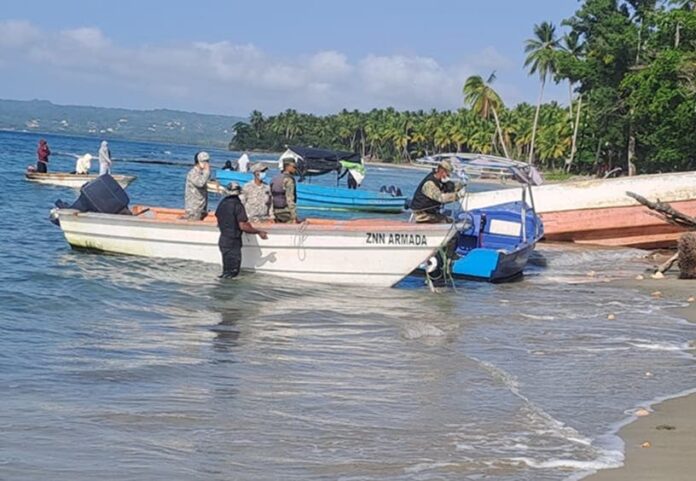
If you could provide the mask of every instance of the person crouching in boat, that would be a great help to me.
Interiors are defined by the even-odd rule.
[[[462,197],[465,192],[463,183],[450,181],[450,176],[453,170],[451,162],[444,160],[438,164],[435,170],[427,175],[421,182],[417,188],[410,203],[410,207],[417,223],[443,223],[452,222],[452,219],[441,213],[440,210],[445,204],[453,202]]]
[[[37,149],[37,162],[36,171],[39,173],[47,173],[47,168],[51,152],[45,139],[40,139]]]
[[[227,188],[228,195],[219,203],[215,213],[220,233],[218,245],[222,255],[223,271],[219,278],[234,278],[239,274],[242,260],[242,232],[258,235],[262,239],[267,239],[267,232],[254,228],[250,223],[244,206],[240,199],[241,188],[237,182],[231,182]]]
[[[296,203],[297,199],[296,194],[296,182],[294,178],[297,168],[295,158],[285,158],[283,161],[283,171],[272,179],[271,186],[271,191],[273,202],[274,217],[276,222],[283,223],[297,223]]]
[[[77,157],[75,168],[75,174],[81,175],[85,175],[89,174],[91,166],[92,155],[88,153]]]
[[[254,177],[252,181],[246,183],[242,189],[242,198],[245,209],[249,218],[253,222],[268,221],[274,218],[273,206],[270,187],[264,181],[268,167],[261,163],[256,163],[250,169]]]
[[[190,220],[203,220],[207,214],[208,200],[208,194],[206,184],[210,178],[211,174],[209,165],[210,155],[206,152],[197,152],[194,157],[194,165],[187,175],[185,187],[185,219]]]

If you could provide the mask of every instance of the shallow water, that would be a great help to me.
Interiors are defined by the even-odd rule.
[[[560,480],[621,463],[621,444],[612,433],[637,405],[696,387],[696,372],[688,343],[696,337],[696,328],[664,310],[677,305],[600,281],[617,276],[633,276],[643,269],[636,251],[543,247],[523,282],[501,285],[460,282],[456,289],[432,294],[414,277],[395,289],[355,289],[291,282],[271,277],[247,275],[236,281],[221,283],[216,278],[219,267],[188,262],[72,252],[46,216],[55,198],[73,199],[73,191],[24,183],[21,172],[32,161],[37,136],[0,133],[0,178],[2,182],[0,276],[0,480],[169,480],[174,479],[403,480]],[[139,175],[129,192],[134,202],[181,206],[185,167],[121,162],[115,169]],[[189,161],[196,149],[191,147],[113,141],[111,145],[115,158]],[[374,184],[414,185],[422,173],[398,170],[374,170],[367,177]],[[97,150],[98,141],[47,136],[53,150],[80,153]],[[73,160],[56,156],[51,162],[54,170],[70,170]],[[220,165],[228,153],[212,150]]]

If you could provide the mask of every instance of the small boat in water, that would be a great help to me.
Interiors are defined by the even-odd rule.
[[[356,211],[384,213],[398,213],[403,212],[407,204],[407,198],[403,196],[393,188],[388,190],[377,192],[339,187],[331,187],[312,184],[303,181],[311,177],[335,172],[338,178],[341,171],[341,161],[361,162],[360,156],[355,153],[297,147],[291,147],[280,158],[291,157],[297,160],[299,179],[296,186],[297,206],[302,209]],[[224,187],[232,181],[244,184],[252,180],[252,174],[228,170],[218,170],[215,175],[215,180],[208,183],[208,191],[216,193],[223,193]]]
[[[501,158],[481,155],[443,154],[419,159],[419,163],[435,165],[446,159],[453,165],[456,175],[466,181],[471,178],[480,179],[502,178],[518,182],[521,188],[508,189],[518,199],[481,208],[464,210],[456,215],[458,230],[455,243],[449,250],[431,259],[425,269],[431,278],[443,280],[448,276],[493,282],[503,282],[515,279],[521,276],[538,241],[543,237],[544,227],[542,220],[536,213],[531,188],[536,182],[537,174],[525,164]]]
[[[29,181],[39,183],[72,188],[79,189],[85,184],[97,178],[98,174],[91,174],[53,173],[25,172],[25,178]],[[130,183],[136,179],[136,176],[120,175],[111,176],[118,182],[121,187],[126,188]]]
[[[638,176],[566,182],[535,187],[534,194],[536,209],[544,223],[546,241],[569,241],[577,243],[642,248],[659,248],[674,247],[678,238],[685,230],[677,226],[668,224],[625,193],[632,192],[654,201],[658,199],[687,215],[696,216],[696,172],[643,175]],[[465,201],[468,208],[481,209],[512,201],[516,193],[508,188],[487,192],[471,193]]]
[[[256,226],[268,232],[267,241],[245,233],[241,269],[301,280],[334,284],[389,287],[395,285],[430,257],[455,234],[455,227],[448,224],[418,224],[380,219],[338,220],[320,219],[309,219],[301,224],[260,224]],[[218,246],[219,233],[214,214],[210,214],[202,221],[182,220],[183,210],[140,206],[130,208],[133,215],[106,214],[61,208],[54,212],[67,241],[73,248],[83,248],[115,253],[152,257],[183,259],[218,264],[222,263]]]
[[[503,282],[515,279],[521,276],[536,245],[543,235],[544,230],[542,221],[532,208],[523,200],[509,203],[497,205],[482,209],[475,209],[464,213],[459,222],[465,219],[468,228],[458,232],[455,253],[450,269],[453,276],[493,282]]]

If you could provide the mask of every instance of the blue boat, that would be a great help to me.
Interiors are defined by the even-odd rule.
[[[447,250],[430,259],[424,267],[427,275],[433,281],[446,281],[448,277],[494,282],[503,282],[516,279],[521,276],[537,243],[544,235],[543,221],[535,212],[531,186],[537,184],[537,174],[526,164],[490,156],[477,155],[465,157],[458,153],[456,158],[450,153],[449,161],[453,163],[461,178],[482,175],[489,177],[497,170],[505,178],[517,180],[521,185],[521,200],[478,209],[464,210],[455,216],[458,234]],[[425,163],[434,163],[442,160],[429,158]],[[462,200],[462,205],[466,205],[466,200]]]
[[[530,206],[521,201],[517,201],[474,210],[460,214],[460,219],[465,220],[468,227],[459,232],[453,260],[450,267],[452,276],[493,282],[503,282],[520,277],[537,243],[543,236],[543,222]]]
[[[297,201],[299,209],[326,210],[346,210],[385,213],[401,213],[405,208],[407,199],[405,197],[393,196],[387,193],[355,190],[345,188],[321,186],[297,182]],[[242,185],[252,180],[252,174],[226,170],[218,170],[215,175],[217,181],[223,186],[232,181],[238,182]],[[215,190],[214,186],[209,190]]]
[[[348,160],[361,163],[360,155],[353,153],[327,150],[296,147],[291,147],[281,156],[281,160],[285,157],[291,157],[297,159],[298,171],[301,180],[297,183],[297,204],[300,209],[357,211],[383,213],[398,213],[403,212],[407,204],[407,198],[396,193],[367,191],[337,187],[332,187],[309,184],[301,181],[308,177],[335,172],[337,176],[341,173],[341,160]],[[252,174],[228,170],[218,170],[215,175],[219,185],[224,186],[233,181],[243,184],[253,179]],[[217,185],[208,187],[212,191],[217,191]]]

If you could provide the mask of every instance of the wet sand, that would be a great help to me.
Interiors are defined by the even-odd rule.
[[[653,481],[660,480],[671,481],[696,480],[696,393],[687,396],[669,400],[651,407],[653,411],[622,428],[619,433],[625,444],[625,458],[623,467],[601,471],[584,479],[588,481]],[[664,279],[653,279],[616,281],[621,284],[639,289],[655,297],[655,302],[683,302],[685,306],[670,310],[690,322],[696,322],[696,302],[687,302],[690,297],[696,297],[696,280],[678,280],[676,269],[667,274]],[[696,349],[696,339],[693,343]]]

